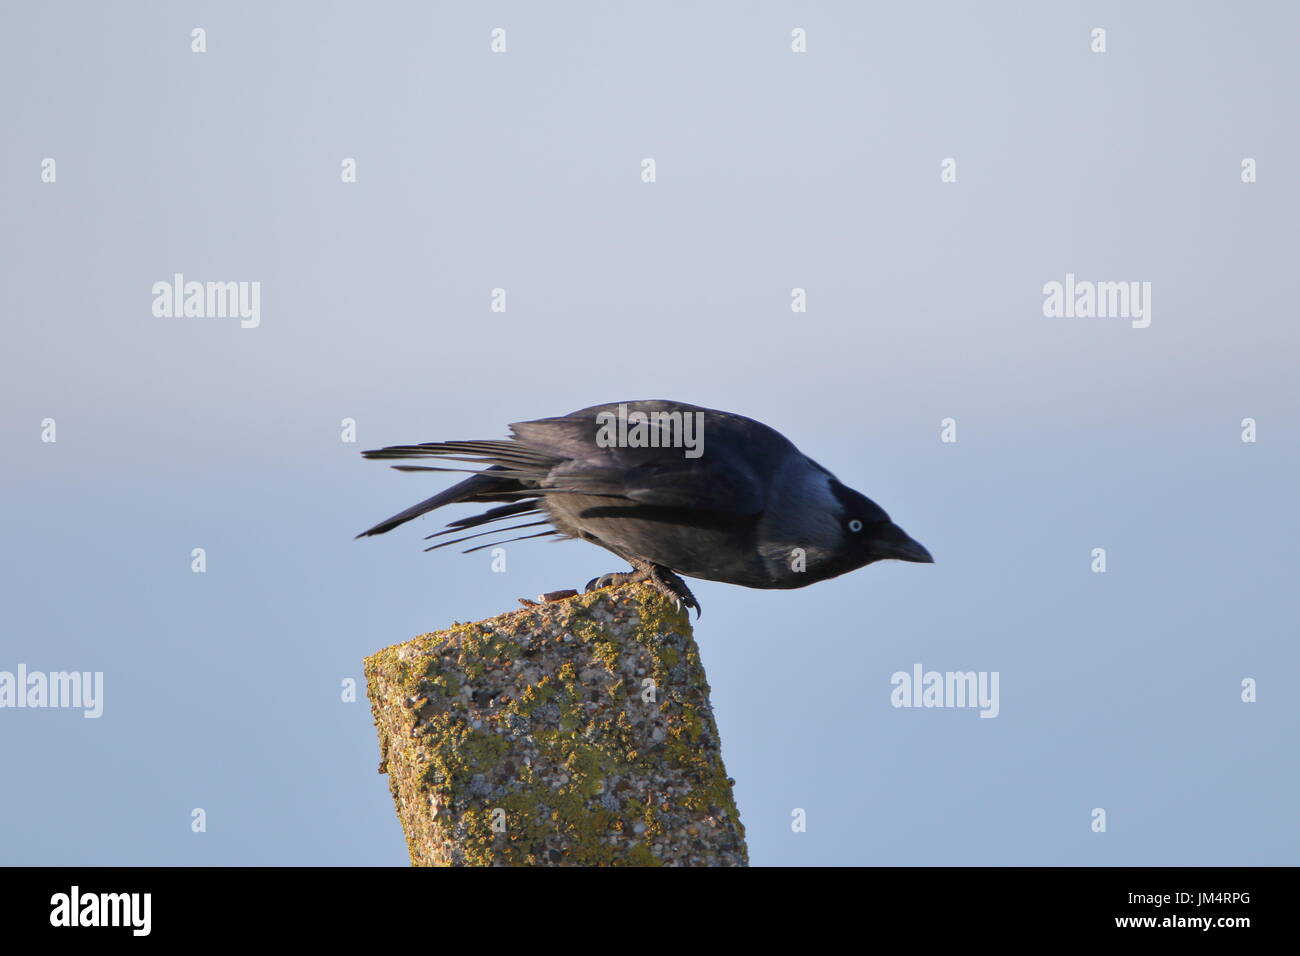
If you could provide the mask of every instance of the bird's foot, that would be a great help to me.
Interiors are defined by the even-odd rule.
[[[658,565],[626,572],[609,573],[594,579],[587,584],[584,590],[588,592],[608,587],[615,587],[630,583],[646,583],[666,596],[680,609],[683,605],[687,608],[696,610],[697,618],[703,613],[700,604],[682,578],[668,569]]]
[[[671,600],[680,608],[684,605],[687,609],[694,609],[698,619],[702,614],[702,607],[682,578],[666,568],[656,565],[652,567],[648,582]]]

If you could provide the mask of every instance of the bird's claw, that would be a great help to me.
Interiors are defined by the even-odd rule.
[[[631,572],[613,572],[602,575],[589,581],[584,589],[584,594],[597,590],[609,587],[615,587],[629,582],[644,580],[645,572],[633,571]]]
[[[589,581],[584,590],[588,592],[608,587],[615,587],[630,583],[647,583],[669,599],[679,611],[684,607],[694,609],[698,617],[703,614],[699,603],[681,577],[665,568],[656,565],[646,569],[639,569],[628,572],[619,572],[607,573]]]
[[[648,578],[649,583],[671,600],[679,611],[684,607],[696,610],[697,620],[702,614],[702,609],[698,601],[681,577],[670,571],[656,566]]]

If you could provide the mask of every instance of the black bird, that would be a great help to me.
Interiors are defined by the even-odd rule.
[[[473,476],[389,518],[356,537],[381,534],[447,503],[502,503],[477,515],[456,520],[426,540],[517,517],[541,516],[539,520],[469,534],[432,546],[428,550],[495,533],[545,525],[552,529],[473,547],[464,553],[526,538],[552,536],[587,540],[624,558],[634,571],[606,574],[588,583],[586,590],[643,580],[699,612],[699,605],[680,575],[766,589],[802,587],[884,559],[931,563],[931,554],[896,525],[876,503],[841,483],[774,429],[746,417],[671,401],[631,401],[588,407],[565,416],[511,424],[512,438],[393,446],[362,452],[367,459],[438,459],[476,464],[474,469],[413,465],[393,465],[403,471],[472,471]]]

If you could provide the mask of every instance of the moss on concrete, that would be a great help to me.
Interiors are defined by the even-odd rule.
[[[531,607],[475,624],[462,624],[385,649],[365,660],[366,677],[384,763],[414,865],[744,865],[747,861],[743,830],[723,763],[704,673],[686,614],[652,589],[636,584]]]

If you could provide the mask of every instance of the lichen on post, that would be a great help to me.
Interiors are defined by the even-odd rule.
[[[364,662],[368,689],[382,757],[413,865],[748,865],[744,834],[723,762],[706,680],[687,614],[651,588],[634,584],[534,606],[473,624],[461,624],[379,651]]]

